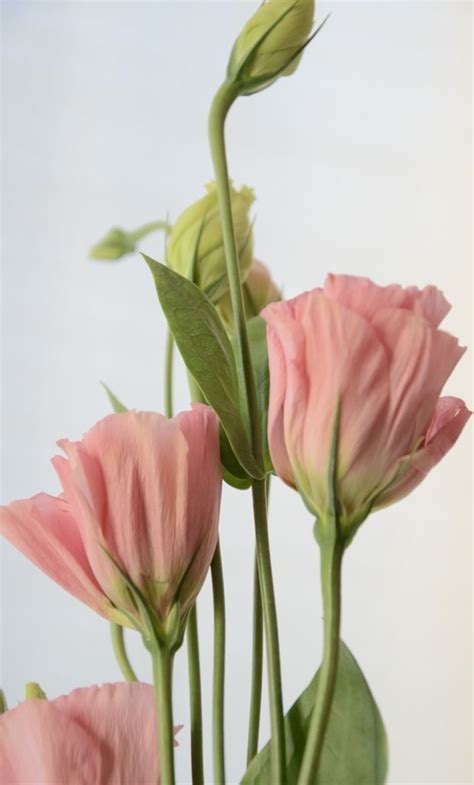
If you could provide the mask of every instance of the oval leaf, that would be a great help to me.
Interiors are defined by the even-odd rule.
[[[381,716],[367,683],[356,661],[345,644],[341,641],[338,672],[333,702],[317,777],[314,785],[384,785],[387,773],[387,741]],[[287,765],[287,785],[296,785],[319,680],[319,671],[285,716],[286,755]],[[268,743],[252,761],[240,785],[272,785],[270,777],[270,748]]]
[[[231,446],[242,467],[254,478],[260,479],[264,476],[253,456],[249,438],[243,422],[239,406],[238,376],[231,344],[213,305],[203,292],[193,283],[164,265],[143,254],[143,256],[153,276],[159,300],[171,331],[185,363],[209,404],[217,414]]]

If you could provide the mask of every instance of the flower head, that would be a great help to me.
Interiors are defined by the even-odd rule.
[[[151,685],[139,683],[120,683],[80,689],[52,701],[41,699],[29,700],[0,715],[0,781],[6,785],[22,785],[26,783],[90,785],[97,783],[105,785],[154,785],[160,781],[156,736],[156,725],[153,692]]]
[[[228,78],[236,82],[239,86],[241,94],[250,94],[269,85],[279,76],[290,76],[296,69],[301,58],[301,52],[309,38],[314,20],[314,0],[266,0],[248,21],[234,44],[228,67]]]
[[[415,487],[457,440],[470,414],[463,402],[454,398],[440,398],[441,389],[465,350],[454,337],[437,328],[450,306],[440,291],[431,285],[419,291],[416,287],[403,288],[397,285],[381,287],[364,278],[329,275],[324,288],[307,292],[289,301],[269,305],[262,314],[267,322],[270,375],[269,444],[275,471],[289,484],[299,489],[308,506],[319,519],[324,520],[328,506],[328,467],[335,416],[339,406],[336,484],[342,526],[349,533],[372,510],[400,499]]]
[[[158,413],[130,412],[110,415],[99,422],[78,442],[60,441],[66,457],[55,456],[53,463],[62,484],[63,494],[57,498],[43,493],[0,509],[0,532],[46,573],[83,602],[107,618],[144,631],[146,624],[132,587],[137,589],[159,629],[166,630],[173,618],[180,631],[205,578],[217,542],[221,484],[217,417],[209,407],[197,403],[193,409],[168,420]]]

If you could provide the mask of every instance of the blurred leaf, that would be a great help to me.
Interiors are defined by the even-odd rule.
[[[110,389],[105,383],[100,383],[104,389],[106,393],[110,403],[115,413],[119,413],[129,411],[114,394]]]

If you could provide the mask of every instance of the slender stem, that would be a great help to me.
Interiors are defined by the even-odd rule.
[[[285,741],[283,715],[283,705],[281,681],[281,670],[276,605],[274,592],[267,521],[265,481],[254,481],[252,486],[256,539],[256,550],[264,619],[268,669],[271,727],[272,731],[271,746],[271,779],[272,785],[284,785],[286,780],[285,765]]]
[[[218,541],[211,566],[214,612],[214,662],[213,685],[213,749],[214,785],[225,785],[225,742],[224,719],[225,673],[225,599],[223,573],[220,546]]]
[[[344,546],[337,538],[330,538],[331,542],[321,541],[321,580],[323,600],[324,626],[323,658],[320,671],[319,684],[298,781],[298,785],[312,785],[316,780],[324,738],[329,718],[336,681],[339,650],[341,606],[341,571]]]
[[[124,631],[122,626],[112,622],[110,625],[110,629],[113,648],[116,659],[122,674],[125,680],[131,682],[136,682],[138,679],[129,661],[126,650],[124,640]]]
[[[174,340],[171,331],[168,329],[166,344],[164,378],[164,407],[165,415],[169,418],[173,416],[173,358]]]
[[[209,139],[215,174],[232,306],[238,346],[238,355],[245,387],[245,396],[248,412],[252,445],[255,459],[258,465],[262,465],[262,449],[258,405],[248,336],[232,214],[230,185],[227,164],[224,129],[226,117],[237,96],[236,87],[225,82],[216,93],[211,107],[209,119]],[[257,558],[266,634],[272,739],[271,768],[271,785],[282,785],[285,779],[285,747],[281,677],[278,632],[267,525],[265,480],[253,480],[254,515],[255,521]]]
[[[191,749],[192,781],[193,785],[204,785],[203,746],[202,713],[201,682],[199,647],[197,615],[197,609],[195,604],[190,612],[186,630],[188,659],[191,725]]]
[[[174,768],[174,737],[172,709],[172,674],[173,656],[165,648],[161,648],[155,645],[152,654],[154,687],[156,708],[157,730],[160,766],[161,785],[174,785],[175,781]]]
[[[255,559],[254,580],[253,611],[252,652],[252,674],[248,737],[247,756],[247,764],[248,766],[257,753],[258,747],[261,706],[263,673],[263,628],[262,603],[258,571],[257,559]]]
[[[167,221],[157,220],[158,221],[149,222],[141,226],[135,230],[129,233],[130,238],[135,242],[137,242],[144,237],[153,232],[158,231],[163,231],[167,233],[170,231],[171,227]]]

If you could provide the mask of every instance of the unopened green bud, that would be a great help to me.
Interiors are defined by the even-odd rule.
[[[44,692],[39,684],[34,682],[30,682],[25,685],[25,698],[27,701],[33,699],[47,699],[46,693]]]
[[[130,235],[120,228],[112,228],[105,236],[102,240],[92,247],[89,254],[91,258],[99,260],[116,260],[127,254],[135,252],[135,242],[131,240]]]
[[[250,94],[270,85],[277,77],[291,75],[297,68],[303,49],[307,43],[311,33],[314,17],[314,0],[266,0],[246,24],[234,45],[228,66],[228,79],[238,86],[240,95]]]
[[[243,293],[246,315],[248,319],[258,315],[265,306],[272,302],[276,302],[282,299],[282,294],[273,280],[267,267],[258,260],[254,260],[251,266],[243,287]],[[217,306],[218,311],[225,326],[229,333],[234,331],[234,322],[230,294],[228,291],[220,300]]]
[[[176,221],[170,234],[167,249],[167,262],[172,269],[194,282],[215,301],[228,289],[223,235],[219,211],[216,184],[212,182],[206,186],[206,195],[186,209]],[[253,190],[245,185],[238,191],[231,185],[231,201],[235,235],[242,281],[246,277],[252,261],[253,247],[252,229],[249,217],[249,209],[254,200]]]

